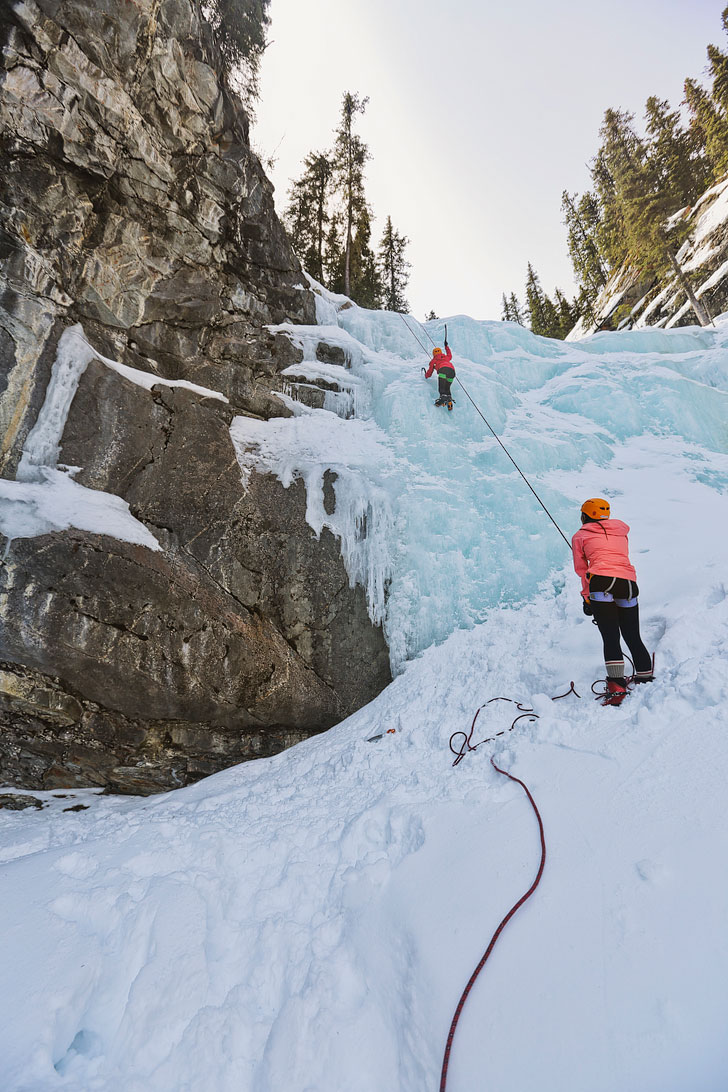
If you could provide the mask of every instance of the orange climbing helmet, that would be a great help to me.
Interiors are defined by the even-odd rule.
[[[443,350],[439,347],[435,347],[433,350],[433,355],[441,355]]]
[[[610,519],[610,505],[604,498],[590,498],[583,503],[581,507],[581,512],[589,518],[597,521]]]

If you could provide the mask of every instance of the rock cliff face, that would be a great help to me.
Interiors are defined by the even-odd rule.
[[[0,335],[0,475],[14,479],[43,404],[63,333],[77,322],[93,350],[58,435],[61,464],[78,467],[78,484],[120,496],[160,545],[158,550],[75,529],[0,541],[5,556],[0,571],[0,778],[25,787],[104,785],[119,791],[145,792],[180,784],[245,758],[268,754],[329,726],[374,696],[389,680],[388,655],[381,631],[370,623],[362,590],[350,587],[337,542],[326,529],[317,541],[305,520],[304,486],[253,474],[244,486],[228,429],[235,415],[269,418],[290,413],[276,395],[284,386],[279,372],[302,357],[289,339],[266,328],[270,323],[315,321],[315,305],[274,211],[271,187],[250,147],[245,110],[220,79],[193,0],[106,0],[100,3],[16,0],[5,11],[0,96],[1,266]],[[111,359],[137,371],[110,368]]]

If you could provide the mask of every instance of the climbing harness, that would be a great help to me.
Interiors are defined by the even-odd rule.
[[[499,767],[491,756],[490,762],[496,771],[522,787],[532,807],[538,823],[541,849],[541,857],[536,876],[530,887],[511,908],[497,927],[484,954],[471,976],[460,998],[453,1017],[447,1038],[441,1071],[440,1092],[445,1092],[450,1056],[455,1032],[463,1009],[470,992],[493,949],[501,933],[509,921],[534,892],[541,881],[546,861],[546,849],[544,828],[541,816],[531,793],[523,781]]]
[[[493,429],[457,374],[455,379],[494,438],[498,443],[550,520],[565,542],[570,551],[571,545],[568,539],[544,503],[534,489],[523,472]],[[406,321],[404,315],[400,313],[402,320],[409,331],[423,350],[427,352],[426,348]],[[434,342],[429,332],[424,330],[434,347]],[[445,339],[447,339],[447,326],[445,326]]]
[[[613,601],[618,607],[627,608],[634,607],[638,602],[638,596],[632,593],[633,589],[631,580],[627,580],[629,596],[625,598],[615,597],[612,590],[618,579],[615,575],[607,587],[600,591],[589,591],[589,600],[608,603]],[[593,624],[598,624],[595,619]],[[637,587],[635,584],[635,592]]]

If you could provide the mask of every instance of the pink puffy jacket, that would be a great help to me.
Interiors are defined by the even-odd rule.
[[[432,356],[428,369],[425,374],[425,378],[430,378],[434,370],[440,371],[441,368],[452,367],[452,352],[449,346],[446,346],[445,352]]]
[[[610,519],[597,522],[586,522],[572,537],[572,548],[575,571],[582,579],[582,594],[585,599],[589,599],[589,586],[587,574],[594,574],[618,577],[636,581],[636,572],[629,559],[628,548],[628,540],[629,526],[620,520]]]

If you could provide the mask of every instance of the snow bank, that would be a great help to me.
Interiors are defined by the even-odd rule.
[[[500,919],[533,880],[539,854],[536,821],[520,790],[492,770],[489,757],[528,782],[547,828],[547,868],[537,894],[508,926],[468,1001],[456,1035],[448,1088],[453,1092],[489,1087],[514,1092],[718,1092],[728,1085],[726,976],[728,971],[725,786],[728,775],[728,584],[725,568],[728,490],[727,329],[619,334],[560,348],[464,319],[447,320],[459,374],[570,533],[584,495],[604,494],[631,528],[645,642],[657,655],[657,680],[634,691],[619,709],[604,709],[591,699],[590,684],[604,672],[598,633],[580,610],[579,585],[562,542],[464,399],[451,415],[435,409],[411,348],[398,355],[395,317],[335,311],[341,321],[356,327],[363,417],[349,422],[321,409],[271,423],[238,419],[233,428],[243,471],[262,466],[286,480],[305,478],[311,525],[319,530],[337,518],[343,539],[357,519],[344,500],[393,512],[372,555],[392,574],[387,623],[406,649],[431,641],[374,702],[334,729],[273,758],[248,763],[174,793],[144,800],[79,795],[89,810],[66,814],[53,793],[42,812],[0,813],[0,927],[8,941],[0,972],[0,1086],[19,1092],[178,1092],[212,1088],[217,1092],[419,1092],[437,1087],[447,1029],[460,993]],[[476,708],[497,695],[519,700],[539,715],[509,732],[514,710],[504,701],[484,707],[475,739],[506,733],[453,768],[448,737],[469,728]],[[320,484],[329,466],[340,476],[342,513],[327,514]],[[579,695],[552,702],[574,679]]]

